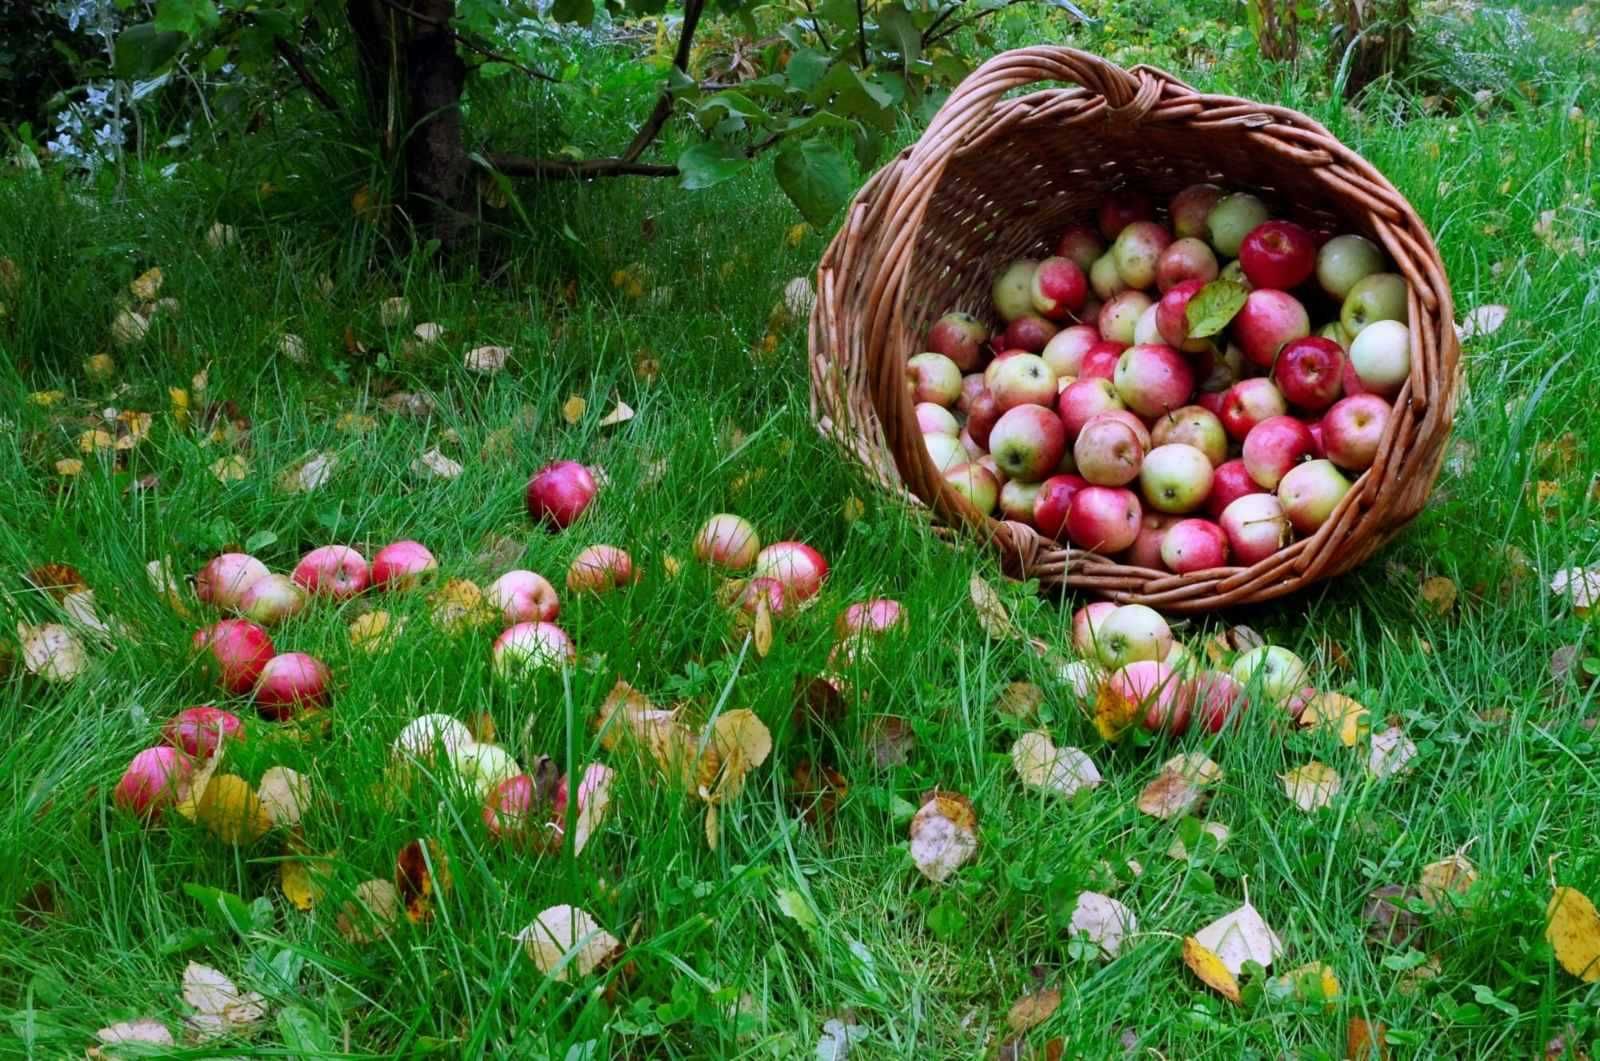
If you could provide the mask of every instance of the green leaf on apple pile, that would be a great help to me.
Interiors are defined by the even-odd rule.
[[[826,142],[815,138],[809,138],[786,146],[775,159],[775,174],[782,189],[809,222],[819,228],[826,226],[849,198],[852,188],[849,166],[843,154]]]
[[[1186,315],[1190,338],[1205,338],[1219,333],[1236,315],[1244,305],[1248,294],[1247,288],[1235,282],[1220,279],[1209,282],[1195,294],[1186,307]]]

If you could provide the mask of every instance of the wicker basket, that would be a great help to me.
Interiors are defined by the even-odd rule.
[[[1438,473],[1455,407],[1459,354],[1450,290],[1435,245],[1415,211],[1377,170],[1315,122],[1289,109],[1200,93],[1160,70],[1142,66],[1127,70],[1076,49],[1040,46],[1008,52],[991,59],[955,90],[918,143],[880,170],[860,192],[821,262],[809,336],[814,419],[888,488],[926,503],[945,527],[979,534],[1000,548],[1008,574],[1175,612],[1198,612],[1272,599],[1353,568],[1419,512]],[[989,519],[944,483],[921,441],[903,371],[934,319],[956,307],[990,319],[989,278],[1009,260],[1050,254],[1046,241],[1115,188],[1130,184],[1160,196],[1202,179],[1254,192],[1305,223],[1365,234],[1383,246],[1409,284],[1413,364],[1375,461],[1320,530],[1250,568],[1228,567],[1180,575],[1127,565],[1044,538],[1026,524]],[[1007,91],[1044,80],[1078,85],[1003,99]]]

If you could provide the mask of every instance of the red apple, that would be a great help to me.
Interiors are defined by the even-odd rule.
[[[957,410],[962,413],[970,412],[972,402],[978,394],[987,388],[984,373],[975,371],[963,376],[961,391],[956,403]]]
[[[1198,281],[1202,284],[1218,278],[1219,266],[1211,247],[1200,239],[1190,237],[1176,240],[1162,252],[1156,266],[1155,281],[1158,290],[1165,293],[1181,283]]]
[[[1120,552],[1132,545],[1140,530],[1142,511],[1138,498],[1132,491],[1122,488],[1091,485],[1078,490],[1072,499],[1067,520],[1067,533],[1071,542],[1079,547],[1109,554]]]
[[[1019,479],[1008,479],[1000,487],[998,506],[1001,518],[1032,525],[1034,505],[1043,482],[1025,482]]]
[[[1128,407],[1141,416],[1149,418],[1158,417],[1187,404],[1195,388],[1194,373],[1188,362],[1173,348],[1159,344],[1146,344],[1129,347],[1121,356],[1115,370],[1114,382],[1119,396]]]
[[[1138,477],[1145,452],[1139,436],[1123,421],[1105,416],[1091,418],[1074,441],[1074,459],[1080,475],[1091,483],[1100,486],[1123,486]]]
[[[1169,528],[1162,542],[1161,559],[1165,566],[1174,573],[1183,574],[1225,566],[1228,556],[1228,539],[1221,526],[1209,520],[1192,518],[1180,521]]]
[[[959,464],[945,470],[942,474],[944,481],[982,515],[987,516],[993,514],[1002,486],[1001,477],[995,473],[995,469],[979,461]]]
[[[1084,354],[1077,375],[1078,379],[1099,379],[1114,380],[1116,367],[1128,345],[1123,343],[1106,340],[1100,340],[1093,344]]]
[[[1340,467],[1359,472],[1370,467],[1374,461],[1392,412],[1390,404],[1378,395],[1360,394],[1341,399],[1322,417],[1323,442],[1327,457]]]
[[[1110,676],[1105,687],[1109,695],[1123,702],[1126,716],[1136,717],[1147,732],[1181,736],[1188,728],[1191,710],[1186,683],[1169,665],[1155,660],[1139,660],[1124,665]]]
[[[1311,455],[1313,459],[1326,459],[1327,455],[1325,449],[1323,437],[1323,427],[1321,421],[1305,421],[1312,440]]]
[[[1253,287],[1286,291],[1297,287],[1310,278],[1317,265],[1317,243],[1306,229],[1292,221],[1272,220],[1259,225],[1249,232],[1241,244],[1238,257],[1244,272]]]
[[[877,598],[850,604],[836,622],[836,633],[842,638],[862,634],[882,634],[895,630],[903,631],[907,625],[904,609],[900,602],[890,599]]]
[[[1223,197],[1224,191],[1212,183],[1197,183],[1186,187],[1175,194],[1169,202],[1168,213],[1175,235],[1180,238],[1194,238],[1205,239],[1208,235],[1207,218],[1211,210]]]
[[[262,670],[255,689],[255,702],[262,717],[280,721],[294,717],[300,710],[321,707],[328,702],[330,695],[330,674],[326,665],[309,655],[297,652],[278,654],[268,660]]]
[[[965,429],[975,444],[983,449],[987,450],[993,428],[1005,411],[991,391],[986,390],[974,400]]]
[[[1177,443],[1193,446],[1204,454],[1214,467],[1226,460],[1228,439],[1226,431],[1218,417],[1200,405],[1187,405],[1157,419],[1150,432],[1154,446]]]
[[[1155,285],[1159,258],[1172,242],[1171,234],[1161,225],[1153,221],[1134,221],[1121,231],[1113,244],[1111,252],[1121,278],[1132,289],[1144,289]]]
[[[631,558],[625,550],[615,546],[595,543],[582,549],[570,564],[566,578],[568,591],[600,594],[637,582],[637,573]]]
[[[531,517],[559,529],[569,526],[581,516],[596,495],[598,488],[590,471],[583,465],[574,461],[558,461],[544,467],[531,478],[526,488],[526,505]]]
[[[1263,368],[1269,368],[1283,346],[1289,342],[1310,335],[1310,321],[1304,306],[1292,295],[1280,290],[1257,288],[1248,294],[1244,305],[1231,323],[1232,335],[1248,360]]]
[[[1296,407],[1315,412],[1328,408],[1340,395],[1345,356],[1338,343],[1322,337],[1310,336],[1288,342],[1279,353],[1272,369],[1272,377],[1287,401]]]
[[[1108,194],[1102,202],[1098,214],[1098,224],[1101,235],[1108,241],[1115,240],[1127,226],[1137,221],[1152,219],[1155,215],[1153,206],[1149,198],[1140,192],[1124,189]]]
[[[1167,530],[1172,524],[1171,518],[1163,514],[1146,512],[1142,519],[1139,533],[1130,547],[1121,557],[1121,562],[1129,565],[1158,571],[1162,570],[1162,543]]]
[[[1220,732],[1229,725],[1238,725],[1248,704],[1243,687],[1229,674],[1217,671],[1206,671],[1196,676],[1190,684],[1191,690],[1190,696],[1199,724],[1207,731],[1214,734]]]
[[[1035,528],[1042,534],[1058,541],[1065,537],[1066,525],[1072,499],[1079,490],[1090,485],[1087,480],[1076,474],[1059,474],[1050,477],[1040,484],[1034,502],[1032,521]]]
[[[946,356],[964,372],[970,372],[978,366],[983,345],[989,338],[988,328],[974,316],[961,312],[952,312],[944,315],[930,329],[927,340],[927,350]]]
[[[1206,503],[1206,511],[1214,518],[1219,517],[1232,501],[1245,495],[1265,492],[1253,479],[1242,459],[1233,459],[1218,465],[1214,470],[1211,490]]]
[[[239,600],[238,610],[242,616],[268,627],[300,613],[306,604],[307,596],[304,590],[287,575],[270,574],[264,578],[255,581]]]
[[[1168,289],[1157,304],[1156,317],[1157,329],[1166,344],[1182,349],[1210,347],[1210,339],[1190,340],[1187,308],[1190,301],[1205,285],[1205,281],[1192,279],[1180,282]]]
[[[999,468],[1008,477],[1030,482],[1041,481],[1052,473],[1060,462],[1066,447],[1066,432],[1058,415],[1051,409],[1041,405],[1025,404],[1013,407],[1003,414],[990,433],[988,446]]]
[[[1250,378],[1239,381],[1227,391],[1218,415],[1229,435],[1236,440],[1243,441],[1257,424],[1267,419],[1287,414],[1287,405],[1276,385],[1266,378]]]
[[[1051,405],[1056,401],[1058,391],[1055,374],[1043,359],[1032,353],[1022,353],[1007,358],[995,372],[990,389],[1003,412],[1024,404]]]
[[[401,540],[385,546],[373,556],[371,577],[373,586],[384,590],[403,590],[412,588],[426,575],[437,569],[437,562],[429,550],[418,542],[411,540]]]
[[[542,670],[560,669],[571,664],[576,658],[575,648],[569,636],[559,627],[547,622],[517,623],[503,631],[495,641],[492,650],[493,665],[497,675],[503,678],[514,679]]]
[[[1252,565],[1273,555],[1289,543],[1292,537],[1292,528],[1277,497],[1271,494],[1262,493],[1246,495],[1235,500],[1223,511],[1219,521],[1228,538],[1230,553],[1238,564]]]
[[[549,581],[535,572],[517,569],[507,572],[492,582],[485,596],[487,603],[498,610],[509,624],[524,622],[552,622],[559,615],[559,600],[555,589]],[[750,560],[754,557],[755,541],[753,535],[740,546],[748,545]],[[713,517],[713,522],[707,524],[708,531],[714,522],[723,517]],[[698,556],[700,539],[696,540]],[[750,561],[746,560],[742,566],[748,566]]]
[[[221,687],[232,695],[245,695],[253,688],[267,661],[273,658],[275,649],[266,631],[254,623],[239,619],[228,619],[196,632],[193,639],[194,649],[204,651],[218,675]]]
[[[183,753],[174,747],[163,745],[144,749],[132,759],[113,791],[113,801],[117,807],[147,819],[157,819],[166,807],[177,803],[193,772],[193,764]]]
[[[828,563],[817,550],[807,544],[796,541],[781,541],[763,548],[755,560],[754,578],[772,577],[784,586],[786,597],[792,604],[798,604],[818,593],[829,571]]]
[[[1041,352],[1041,356],[1056,374],[1058,378],[1078,376],[1086,353],[1101,340],[1097,329],[1088,325],[1072,325],[1061,330],[1049,341]]]
[[[169,744],[193,758],[203,760],[210,758],[225,739],[230,741],[242,739],[242,722],[235,713],[210,705],[202,705],[183,709],[167,723],[163,730],[163,736]]]
[[[1043,350],[1059,329],[1057,325],[1040,315],[1028,314],[1016,318],[1009,323],[1004,334],[1003,341],[1008,348],[1024,350],[1030,353],[1037,353]]]
[[[1150,430],[1140,418],[1132,412],[1125,409],[1112,409],[1098,414],[1098,418],[1107,418],[1120,421],[1128,426],[1138,438],[1141,449],[1148,452],[1152,445],[1152,436]]]
[[[242,553],[224,553],[215,557],[204,566],[196,577],[195,590],[197,598],[202,602],[214,604],[221,609],[236,610],[245,592],[257,581],[270,575],[269,569],[255,557]]]
[[[1242,458],[1248,471],[1257,484],[1268,490],[1276,489],[1281,479],[1291,468],[1310,457],[1314,443],[1310,432],[1303,422],[1291,416],[1284,415],[1270,418],[1256,425],[1245,438],[1242,449]]]
[[[1044,259],[1035,271],[1032,282],[1031,295],[1034,308],[1038,313],[1051,320],[1060,321],[1068,319],[1070,315],[1082,309],[1088,297],[1088,280],[1083,268],[1067,257],[1058,256]]]
[[[960,421],[945,407],[929,402],[916,403],[914,410],[919,432],[923,434],[943,434],[953,437],[958,437],[962,429]]]
[[[922,352],[908,359],[905,366],[906,384],[914,402],[930,402],[947,407],[954,405],[962,394],[963,382],[960,368],[949,357],[933,352]]]
[[[1056,255],[1071,260],[1086,273],[1094,261],[1106,252],[1105,242],[1094,229],[1086,225],[1072,225],[1064,232],[1057,243]]]
[[[357,595],[367,588],[370,579],[368,563],[360,552],[347,546],[329,545],[312,549],[303,556],[292,572],[292,579],[313,596],[327,596],[337,600],[344,600]]]
[[[1096,601],[1078,608],[1074,614],[1072,622],[1072,638],[1073,646],[1080,655],[1092,659],[1098,659],[1098,648],[1099,633],[1107,619],[1119,606],[1109,601]]]
[[[1060,393],[1057,403],[1057,409],[1069,440],[1074,440],[1088,421],[1101,413],[1126,408],[1109,379],[1099,378],[1080,378]]]

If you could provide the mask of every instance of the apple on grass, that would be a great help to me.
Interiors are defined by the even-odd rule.
[[[493,667],[498,677],[509,679],[519,678],[538,671],[559,669],[575,661],[576,653],[572,641],[560,627],[548,622],[525,622],[512,625],[502,632],[494,643],[492,650]]]
[[[930,330],[927,339],[927,350],[947,357],[964,372],[969,372],[976,368],[980,362],[983,344],[989,339],[988,328],[975,317],[963,312],[950,312],[941,317]]]
[[[1115,369],[1114,380],[1118,395],[1129,408],[1141,416],[1151,418],[1161,416],[1185,405],[1193,394],[1195,386],[1194,373],[1187,360],[1174,349],[1163,344],[1133,345],[1123,352]]]
[[[1266,700],[1273,703],[1285,703],[1306,684],[1308,673],[1305,663],[1294,653],[1285,647],[1264,645],[1250,650],[1239,656],[1228,673],[1235,682],[1244,687],[1257,689]]]
[[[183,709],[163,728],[163,737],[168,743],[194,758],[202,760],[210,758],[224,741],[243,739],[243,724],[240,718],[232,712],[210,705],[202,705]]]
[[[1152,299],[1142,291],[1130,289],[1123,291],[1108,298],[1101,310],[1098,319],[1099,329],[1104,339],[1129,345],[1133,343],[1135,330],[1139,319],[1152,304]]]
[[[1262,223],[1250,231],[1240,245],[1238,259],[1247,278],[1254,288],[1269,288],[1287,291],[1297,287],[1310,278],[1316,267],[1318,248],[1311,233],[1293,221],[1273,220]]]
[[[507,572],[493,582],[485,595],[488,605],[500,611],[508,623],[543,621],[552,622],[559,613],[559,602],[555,588],[546,578],[532,571],[518,569]]]
[[[1341,395],[1345,356],[1339,343],[1324,337],[1310,336],[1288,342],[1279,353],[1272,367],[1271,376],[1285,398],[1293,406],[1314,412],[1328,408]]]
[[[747,519],[731,513],[719,513],[709,519],[696,537],[693,548],[696,556],[700,562],[732,570],[742,570],[753,564],[760,549],[759,537],[754,526]],[[547,621],[554,618],[555,613],[553,609],[548,616],[534,616]],[[551,588],[550,594],[553,605],[554,592]],[[546,588],[550,585],[541,578]]]
[[[1392,412],[1392,407],[1388,401],[1374,394],[1361,394],[1340,399],[1324,416],[1321,422],[1323,430],[1323,445],[1327,457],[1340,467],[1354,471],[1360,471],[1370,467],[1374,461]]]
[[[631,558],[627,552],[618,547],[605,544],[593,544],[582,549],[570,564],[566,578],[568,591],[601,594],[637,582],[637,573]]]
[[[167,744],[144,749],[134,756],[113,790],[113,802],[118,808],[147,819],[158,819],[166,807],[177,803],[188,786],[193,773],[193,762],[178,749]]]
[[[1203,519],[1192,518],[1179,521],[1168,528],[1161,545],[1161,560],[1167,568],[1175,573],[1184,574],[1225,566],[1228,558],[1228,538],[1218,523]]]
[[[1228,505],[1238,498],[1251,494],[1266,493],[1251,476],[1243,460],[1236,458],[1216,466],[1213,475],[1211,490],[1206,502],[1206,512],[1214,518],[1219,518]]]
[[[1058,378],[1078,376],[1085,353],[1101,340],[1097,328],[1087,325],[1071,325],[1063,329],[1050,339],[1040,354]]]
[[[1191,446],[1201,451],[1213,466],[1221,465],[1226,459],[1228,439],[1226,431],[1218,417],[1200,405],[1186,405],[1156,419],[1151,429],[1152,442],[1158,446],[1176,443]]]
[[[556,529],[564,529],[577,520],[593,500],[598,490],[595,480],[588,468],[576,461],[557,461],[545,466],[532,477],[527,485],[525,501],[531,517]],[[378,582],[375,559],[373,581]]]
[[[1032,523],[1041,534],[1059,541],[1066,537],[1066,526],[1072,499],[1079,490],[1090,485],[1087,480],[1076,474],[1058,474],[1050,477],[1040,484],[1034,498]]]
[[[990,388],[1002,413],[1021,405],[1051,405],[1057,400],[1058,392],[1055,374],[1041,356],[1028,353],[1020,353],[1006,359],[995,372]]]
[[[1217,278],[1220,270],[1216,257],[1210,246],[1200,239],[1189,237],[1175,240],[1161,254],[1156,266],[1155,281],[1157,289],[1164,294],[1179,284],[1196,281],[1202,285]]]
[[[1397,395],[1411,374],[1411,337],[1409,327],[1395,320],[1379,320],[1368,325],[1356,335],[1350,346],[1349,359],[1356,375],[1365,389],[1381,396],[1391,398]]]
[[[1034,260],[1016,260],[1007,266],[995,277],[991,292],[994,308],[1007,323],[1016,318],[1033,312],[1032,293],[1032,281],[1037,264]]]
[[[296,652],[276,654],[263,666],[253,693],[258,712],[265,718],[280,721],[292,718],[302,711],[324,706],[330,698],[330,674],[326,665],[308,654]]]
[[[1106,252],[1106,243],[1094,228],[1082,224],[1070,226],[1064,231],[1057,244],[1056,255],[1071,260],[1086,273],[1094,261]]]
[[[1153,221],[1142,220],[1129,223],[1116,237],[1111,250],[1120,277],[1130,288],[1143,289],[1155,285],[1158,261],[1172,241],[1170,233],[1161,225]]]
[[[240,600],[238,611],[245,617],[264,626],[274,625],[298,614],[304,609],[308,596],[297,583],[287,576],[276,574],[269,575],[252,583]]]
[[[1191,708],[1189,701],[1187,683],[1167,664],[1158,660],[1146,659],[1132,662],[1114,671],[1105,683],[1106,694],[1121,704],[1117,716],[1132,719],[1147,732],[1180,736],[1186,732],[1190,722]]]
[[[1096,645],[1099,660],[1105,667],[1114,669],[1139,660],[1162,660],[1174,644],[1170,628],[1160,613],[1144,605],[1132,604],[1120,606],[1106,616],[1098,630]]]
[[[1075,440],[1089,420],[1105,412],[1126,409],[1125,405],[1108,378],[1080,378],[1060,393],[1056,404],[1058,412],[1069,439]]]
[[[1208,214],[1206,223],[1210,243],[1220,255],[1236,259],[1247,234],[1270,217],[1264,202],[1250,193],[1236,193],[1219,199]]]
[[[1408,286],[1404,278],[1397,274],[1384,272],[1367,275],[1353,285],[1341,305],[1340,322],[1346,334],[1354,339],[1367,326],[1377,321],[1388,320],[1409,323]]]
[[[1119,606],[1107,601],[1095,601],[1080,607],[1075,611],[1072,620],[1072,643],[1075,650],[1084,657],[1098,660],[1098,644],[1099,633],[1105,621]]]
[[[1245,494],[1231,502],[1221,514],[1219,523],[1228,538],[1229,552],[1237,563],[1252,565],[1275,554],[1288,544],[1292,537],[1292,528],[1277,497],[1270,493]]]
[[[203,603],[210,603],[227,610],[236,610],[244,595],[255,582],[270,575],[270,571],[263,563],[249,554],[239,553],[223,553],[211,559],[201,570],[195,580],[196,597]]]
[[[1356,283],[1384,269],[1385,263],[1383,252],[1369,240],[1357,234],[1343,234],[1330,239],[1317,251],[1316,272],[1318,283],[1329,296],[1342,302]]]
[[[1060,462],[1066,447],[1066,432],[1059,416],[1045,405],[1023,404],[1011,408],[1003,414],[990,433],[989,449],[1001,471],[1009,478],[1032,482],[1042,481],[1052,473]]]
[[[805,543],[794,541],[781,541],[763,548],[756,558],[753,578],[774,578],[783,585],[786,596],[791,604],[797,604],[817,595],[829,571],[829,566],[820,552]]]
[[[1212,183],[1198,183],[1187,186],[1173,195],[1168,204],[1168,214],[1175,236],[1179,238],[1195,238],[1203,240],[1208,236],[1207,218],[1214,207],[1226,195],[1221,188]]]
[[[1291,416],[1284,415],[1270,418],[1255,426],[1245,438],[1242,449],[1242,459],[1251,476],[1258,485],[1267,490],[1276,489],[1280,481],[1291,468],[1310,457],[1314,444],[1312,436],[1305,423]]]
[[[1288,409],[1281,392],[1271,380],[1263,377],[1252,377],[1238,382],[1226,392],[1218,417],[1231,438],[1242,442],[1253,428],[1262,422],[1273,417],[1287,415]]]
[[[1149,197],[1140,192],[1127,189],[1122,189],[1106,195],[1099,207],[1097,218],[1101,235],[1108,241],[1114,241],[1126,227],[1136,222],[1152,220],[1156,213]]]
[[[1314,460],[1291,469],[1284,475],[1277,488],[1277,495],[1286,515],[1297,532],[1307,535],[1312,534],[1326,522],[1353,485],[1330,460]]]
[[[944,355],[931,352],[922,352],[908,359],[905,370],[908,389],[915,402],[929,402],[946,407],[954,405],[962,392],[962,380],[961,371],[954,361]]]
[[[374,555],[371,573],[371,583],[376,588],[393,591],[409,589],[415,586],[425,577],[437,569],[437,562],[429,550],[415,540],[401,540],[383,547]]]
[[[1083,308],[1089,295],[1088,279],[1083,269],[1072,259],[1062,256],[1055,256],[1043,260],[1036,269],[1032,278],[1031,295],[1034,311],[1051,320],[1062,321]]]
[[[1270,368],[1285,343],[1310,335],[1310,321],[1305,307],[1292,295],[1280,290],[1259,288],[1249,292],[1244,304],[1231,323],[1232,335],[1247,359],[1261,368]]]
[[[982,515],[987,516],[993,512],[998,501],[1001,486],[997,477],[987,468],[975,461],[956,465],[944,471],[941,476],[948,485]]]
[[[370,580],[369,565],[360,552],[347,546],[329,545],[312,549],[303,556],[292,572],[291,579],[313,596],[326,596],[336,600],[344,600],[357,595],[367,588]]]
[[[1081,489],[1073,496],[1067,519],[1067,534],[1072,545],[1110,555],[1119,552],[1132,545],[1139,532],[1143,513],[1137,495],[1124,488],[1091,485]]]
[[[1137,433],[1122,420],[1102,415],[1089,421],[1078,434],[1073,446],[1074,458],[1079,474],[1090,483],[1099,486],[1122,486],[1139,477],[1146,451]]]
[[[864,634],[877,635],[906,630],[907,626],[904,607],[896,600],[884,598],[875,598],[850,604],[836,621],[836,634],[843,639]]]
[[[275,649],[267,632],[255,623],[240,619],[227,619],[196,632],[193,638],[193,647],[203,653],[217,674],[221,687],[232,695],[245,695],[253,688],[267,661],[274,657]]]
[[[1205,671],[1196,676],[1190,683],[1190,697],[1197,723],[1211,734],[1219,733],[1230,725],[1238,725],[1248,704],[1244,688],[1231,674],[1219,671]]]
[[[1151,508],[1163,513],[1174,514],[1191,512],[1201,507],[1211,491],[1214,472],[1210,460],[1198,448],[1180,443],[1170,443],[1155,448],[1145,456],[1139,470],[1140,487],[1145,503]]]

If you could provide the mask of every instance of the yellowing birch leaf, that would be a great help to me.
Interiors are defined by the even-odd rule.
[[[1399,727],[1392,726],[1371,737],[1367,767],[1368,775],[1380,780],[1409,771],[1411,762],[1418,753],[1417,747]]]
[[[265,771],[257,787],[258,796],[274,824],[283,827],[299,826],[305,808],[310,805],[311,793],[309,780],[294,770],[281,766],[274,766]]]
[[[624,402],[619,400],[614,408],[600,420],[598,426],[603,427],[612,426],[630,421],[635,415],[634,410]]]
[[[991,637],[1002,640],[1018,638],[1020,634],[997,591],[979,575],[974,572],[969,583],[969,594],[981,628]]]
[[[1423,901],[1434,907],[1446,901],[1455,902],[1467,894],[1478,879],[1477,869],[1464,855],[1457,853],[1424,867],[1419,878],[1418,889]]]
[[[1141,812],[1163,820],[1168,820],[1188,814],[1199,804],[1205,793],[1205,789],[1221,780],[1223,776],[1221,768],[1202,753],[1194,752],[1173,757],[1164,763],[1156,779],[1142,791],[1137,802],[1137,807]]]
[[[221,483],[226,483],[244,480],[250,474],[250,466],[244,457],[234,454],[219,459],[211,464],[209,469],[214,478]]]
[[[1299,721],[1301,727],[1309,729],[1326,729],[1336,732],[1342,744],[1353,748],[1368,731],[1370,713],[1366,707],[1349,697],[1337,692],[1323,692],[1314,697],[1301,714]]]
[[[1078,895],[1071,918],[1069,928],[1074,935],[1084,935],[1097,945],[1107,958],[1118,957],[1124,937],[1137,931],[1137,921],[1131,910],[1119,901],[1104,894],[1086,891]]]
[[[1087,753],[1072,747],[1058,748],[1044,731],[1026,733],[1013,745],[1011,756],[1014,768],[1025,785],[1051,790],[1070,797],[1083,789],[1096,787],[1103,779]]]
[[[152,302],[157,299],[164,281],[164,276],[160,267],[153,267],[140,275],[130,282],[129,289],[133,296],[143,302]]]
[[[570,425],[576,425],[587,409],[587,401],[578,395],[572,395],[564,403],[561,410],[563,420]]]
[[[1283,944],[1267,925],[1253,905],[1246,903],[1196,932],[1193,938],[1203,947],[1217,956],[1223,966],[1236,977],[1240,974],[1246,961],[1253,961],[1264,967],[1270,966],[1275,957],[1283,951]]]
[[[1341,780],[1337,772],[1325,764],[1314,761],[1293,769],[1280,776],[1287,797],[1303,811],[1311,812],[1328,805],[1341,788]]]
[[[1205,984],[1236,1005],[1242,1002],[1239,984],[1235,975],[1225,966],[1218,955],[1198,942],[1195,937],[1186,937],[1182,945],[1182,959],[1184,964]]]
[[[1581,892],[1571,887],[1556,887],[1547,908],[1547,921],[1545,935],[1562,967],[1572,975],[1586,982],[1600,981],[1600,914],[1591,900]]]
[[[400,896],[394,884],[387,880],[371,879],[358,885],[351,900],[344,904],[336,920],[337,931],[349,942],[367,945],[385,937],[399,917],[401,906]]]

